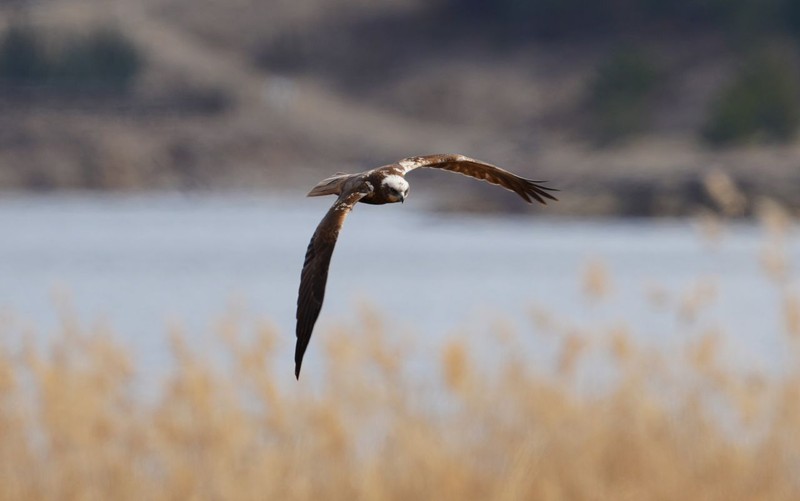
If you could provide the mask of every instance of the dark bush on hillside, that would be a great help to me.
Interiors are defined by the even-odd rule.
[[[711,107],[708,120],[703,131],[703,139],[714,145],[724,145],[749,142],[788,142],[795,136],[800,125],[800,81],[795,70],[786,58],[774,53],[756,55],[748,61],[723,90]]]
[[[0,85],[16,87],[33,86],[55,91],[90,91],[101,90],[124,91],[130,88],[143,67],[143,60],[138,48],[119,31],[102,28],[84,37],[63,41],[60,50],[45,52],[42,40],[43,34],[30,26],[11,26],[0,39]]]
[[[503,30],[510,29],[521,35],[528,35],[540,38],[555,38],[582,33],[603,31],[609,28],[613,9],[604,2],[588,2],[581,0],[499,0],[495,1],[479,0],[451,0],[450,9],[456,14],[483,22],[487,21]]]
[[[68,45],[58,60],[53,63],[57,68],[57,82],[66,87],[89,88],[115,90],[124,90],[130,87],[139,73],[143,65],[142,57],[138,49],[131,41],[118,31],[107,29],[101,29],[85,38],[79,39]]]
[[[793,30],[800,35],[800,11],[797,0],[630,0],[611,2],[576,0],[451,0],[445,5],[449,15],[460,15],[485,25],[497,26],[501,32],[512,29],[516,36],[523,35],[544,38],[569,38],[599,32],[611,34],[628,32],[651,28],[662,28],[682,30],[696,28],[716,30],[736,36],[769,36],[777,31]]]
[[[49,63],[39,38],[34,30],[27,26],[11,26],[0,39],[0,84],[10,84],[15,85],[39,81],[48,78]]]
[[[273,71],[284,73],[296,73],[312,64],[313,59],[312,50],[314,43],[309,37],[295,31],[288,31],[276,35],[266,42],[257,52],[255,59],[259,65]]]
[[[607,145],[631,136],[646,129],[650,113],[651,97],[656,86],[658,76],[657,71],[647,56],[640,52],[628,51],[621,51],[615,53],[599,67],[590,83],[588,94],[588,106],[591,116],[592,135],[600,145]]]
[[[794,1],[789,1],[783,13],[782,17],[788,28],[795,36],[800,36],[800,2]]]

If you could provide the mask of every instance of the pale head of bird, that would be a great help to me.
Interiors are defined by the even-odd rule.
[[[409,191],[409,184],[402,176],[396,175],[388,175],[381,182],[380,189],[385,199],[390,203],[403,202],[407,196]]]

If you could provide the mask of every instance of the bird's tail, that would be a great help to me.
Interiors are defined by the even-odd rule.
[[[342,191],[342,187],[344,183],[350,176],[350,174],[342,173],[337,173],[337,174],[324,180],[319,183],[306,195],[310,197],[329,195],[340,195]]]

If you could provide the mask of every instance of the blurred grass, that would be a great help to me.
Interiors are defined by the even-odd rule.
[[[221,324],[219,342],[230,363],[221,368],[194,351],[188,336],[172,333],[173,365],[150,399],[136,392],[142,369],[106,332],[83,332],[67,314],[60,332],[47,347],[32,342],[20,349],[2,345],[0,363],[0,498],[15,499],[575,499],[797,499],[800,494],[797,466],[800,455],[800,344],[800,302],[789,286],[789,265],[774,267],[764,261],[764,273],[776,283],[775,312],[784,318],[784,348],[790,359],[786,370],[764,373],[725,364],[721,352],[725,334],[714,329],[701,332],[682,350],[668,355],[637,344],[637,335],[622,324],[583,331],[543,310],[532,311],[534,330],[557,344],[552,364],[533,366],[522,348],[523,335],[501,327],[492,341],[500,346],[502,364],[485,365],[480,352],[457,333],[437,353],[421,355],[439,361],[431,373],[409,365],[415,350],[391,334],[375,313],[363,313],[353,328],[316,334],[324,362],[299,382],[275,358],[286,355],[276,331],[264,326],[245,333],[234,318]],[[776,203],[762,202],[758,211],[766,231],[765,249],[780,257],[792,219]],[[697,288],[675,303],[654,290],[653,302],[688,318],[707,305],[715,286],[699,280]],[[583,279],[587,300],[602,301],[611,292],[614,278],[599,260],[588,263]],[[722,208],[732,206],[736,188],[718,172],[707,183]],[[597,357],[607,362],[610,372],[597,373]],[[719,238],[719,231],[708,231],[707,239]]]
[[[234,362],[232,371],[221,371],[190,350],[185,339],[174,338],[175,366],[151,402],[132,391],[136,368],[125,351],[103,336],[67,331],[47,349],[29,348],[17,356],[5,350],[0,357],[0,496],[7,499],[403,499],[414,498],[499,499],[796,499],[800,492],[797,477],[800,375],[796,370],[779,379],[730,371],[717,361],[718,336],[709,334],[697,340],[680,359],[668,359],[638,347],[624,329],[612,329],[602,343],[589,343],[577,335],[563,336],[555,374],[530,366],[516,348],[514,337],[502,341],[507,362],[497,370],[482,370],[468,344],[454,339],[441,350],[437,379],[416,378],[380,330],[367,318],[362,332],[328,334],[327,366],[318,380],[291,381],[291,374],[274,371],[275,333],[264,329],[247,340],[230,330],[225,345]],[[580,391],[573,379],[584,358],[596,350],[614,362],[615,384],[606,390]],[[789,308],[795,329],[798,307],[796,299]]]

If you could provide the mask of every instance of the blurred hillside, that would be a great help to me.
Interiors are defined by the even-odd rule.
[[[1,0],[0,11],[0,188],[37,190],[72,189],[307,189],[328,172],[360,170],[419,153],[461,152],[536,178],[551,180],[565,192],[555,211],[577,214],[687,214],[713,202],[703,186],[707,175],[721,169],[751,200],[770,196],[798,210],[800,95],[797,65],[800,7],[788,0],[626,0],[588,6],[577,0],[437,0],[390,0],[214,1],[206,0]],[[485,210],[519,206],[516,200],[476,183],[429,175],[432,185],[477,195],[452,197],[442,208],[463,208],[478,199]]]

